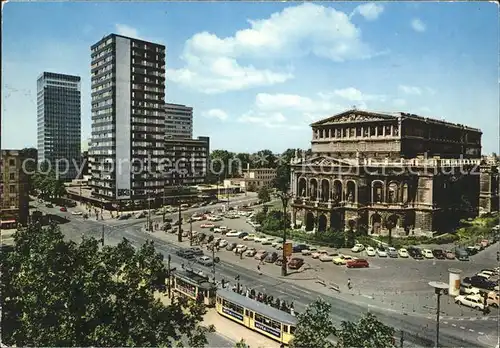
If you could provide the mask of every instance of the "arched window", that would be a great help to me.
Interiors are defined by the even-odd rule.
[[[387,199],[388,203],[396,203],[398,200],[398,187],[397,183],[393,182],[391,182],[388,187],[388,195]]]

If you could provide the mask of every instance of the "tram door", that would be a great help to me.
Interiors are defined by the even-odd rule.
[[[244,322],[247,327],[253,327],[254,323],[254,315],[253,311],[251,311],[247,309],[245,309],[245,313]]]

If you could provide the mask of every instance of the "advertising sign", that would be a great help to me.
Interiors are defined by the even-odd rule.
[[[242,315],[231,310],[225,307],[222,308],[223,313],[227,314],[228,315],[241,321],[243,321],[243,317]]]
[[[255,322],[255,327],[261,330],[279,338],[281,337],[281,333],[280,331],[273,328],[267,326],[261,323],[257,322]]]
[[[286,257],[290,257],[291,256],[293,252],[292,243],[288,242],[286,243],[285,244],[284,249],[285,255]]]

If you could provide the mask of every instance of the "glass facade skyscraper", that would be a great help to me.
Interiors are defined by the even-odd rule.
[[[48,72],[42,72],[37,81],[37,135],[38,163],[45,163],[58,174],[59,178],[68,181],[77,177],[81,153],[81,78],[77,76]]]

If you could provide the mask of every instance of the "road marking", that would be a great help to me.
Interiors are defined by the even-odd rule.
[[[474,330],[473,329],[469,329],[470,332],[474,332]]]
[[[366,298],[373,299],[373,297],[365,294],[361,295]]]
[[[490,318],[484,317],[482,318],[480,319],[482,320],[488,320]]]
[[[478,319],[476,318],[470,318],[470,321],[475,321]]]
[[[228,263],[224,263],[224,266],[227,267],[234,268],[234,266]]]
[[[462,321],[464,320],[464,318],[460,318],[457,320]]]
[[[305,292],[303,293],[311,294],[311,292],[298,288],[292,285],[290,287],[298,291]]]
[[[444,324],[448,324],[448,322],[446,321],[444,321]]]
[[[450,324],[453,326],[451,327],[456,327],[458,325],[454,324]]]
[[[479,335],[484,335],[484,333],[482,332],[478,332]]]
[[[464,330],[465,328],[466,327],[460,326],[460,329]]]

